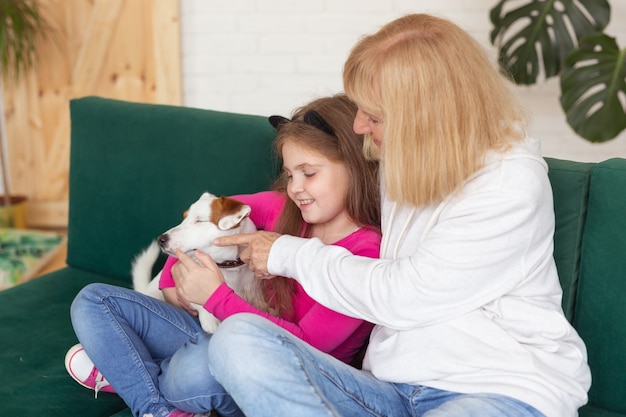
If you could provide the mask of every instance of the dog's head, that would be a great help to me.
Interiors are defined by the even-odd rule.
[[[237,247],[220,247],[214,246],[213,242],[217,237],[253,231],[254,227],[248,216],[251,210],[249,206],[231,198],[223,197],[217,197],[209,193],[204,193],[184,214],[184,219],[182,223],[159,236],[158,241],[161,248],[167,254],[175,256],[174,249],[179,249],[191,256],[196,249],[209,254],[217,263],[237,258]]]

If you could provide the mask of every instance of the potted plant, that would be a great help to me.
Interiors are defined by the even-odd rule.
[[[36,62],[36,49],[38,36],[43,35],[49,30],[49,25],[40,12],[40,8],[36,0],[0,0],[0,70],[2,74],[1,82],[17,82],[24,73],[33,67]],[[0,199],[0,227],[25,227],[25,203],[26,197],[12,195],[8,177],[8,162],[5,150],[5,143],[4,132],[5,120],[4,111],[0,116],[0,169],[4,194]],[[2,88],[0,88],[0,103],[2,100]]]
[[[626,50],[620,50],[615,39],[603,33],[610,19],[611,10],[608,0],[500,0],[490,12],[492,24],[491,41],[498,49],[501,66],[511,75],[517,84],[535,84],[542,74],[545,78],[559,76],[561,92],[560,103],[570,126],[579,136],[592,142],[603,142],[614,138],[626,128],[626,105],[622,99],[626,94]]]

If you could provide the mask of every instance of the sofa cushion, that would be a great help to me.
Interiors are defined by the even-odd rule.
[[[554,256],[563,293],[562,306],[568,320],[572,320],[574,311],[579,273],[579,265],[581,253],[581,245],[583,230],[587,208],[587,203],[591,170],[595,164],[569,161],[550,158],[545,158],[549,166],[549,177],[553,191],[555,218],[554,249]]]
[[[0,414],[4,416],[43,416],[50,417],[87,416],[108,416],[126,408],[122,400],[115,394],[100,393],[96,401],[93,394],[69,377],[64,366],[64,356],[68,349],[77,342],[70,320],[69,311],[72,300],[82,287],[92,282],[103,282],[124,286],[123,281],[110,278],[74,268],[65,268],[1,292],[0,299],[0,372],[4,380],[0,387]]]
[[[580,272],[580,279],[574,318],[574,325],[586,344],[592,375],[592,384],[589,394],[590,405],[617,412],[626,413],[626,404],[624,400],[626,391],[626,289],[626,159],[611,159],[596,165],[592,171],[587,218],[584,231]]]
[[[265,117],[161,105],[134,103],[95,97],[87,97],[71,101],[70,203],[68,233],[68,264],[77,267],[110,276],[120,277],[130,281],[130,266],[132,258],[160,234],[181,221],[184,212],[205,190],[217,195],[247,193],[268,189],[276,176],[277,168],[272,143],[276,133]]]

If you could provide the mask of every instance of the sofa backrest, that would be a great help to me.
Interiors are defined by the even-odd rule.
[[[270,188],[277,172],[277,162],[274,156],[273,143],[275,131],[264,117],[161,105],[134,103],[94,97],[71,100],[70,200],[68,232],[68,265],[130,280],[131,262],[135,255],[160,234],[181,221],[184,212],[205,190],[217,195],[255,192]],[[98,211],[91,210],[97,205]]]

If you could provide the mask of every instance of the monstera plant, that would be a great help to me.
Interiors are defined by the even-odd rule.
[[[498,48],[500,64],[518,84],[536,84],[538,80],[556,76],[560,77],[561,96],[560,102],[571,128],[584,139],[594,142],[603,142],[614,138],[626,128],[626,50],[619,48],[615,39],[603,33],[610,19],[610,6],[607,0],[500,0],[490,12],[492,25],[491,43]]]

